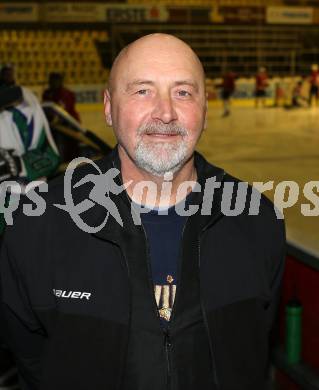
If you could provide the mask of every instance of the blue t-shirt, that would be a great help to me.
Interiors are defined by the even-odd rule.
[[[145,214],[141,214],[141,220],[145,230],[150,248],[151,266],[155,297],[160,317],[164,327],[170,319],[175,298],[178,281],[178,262],[180,255],[182,234],[187,217],[178,215],[174,206],[165,211],[167,215],[163,215],[163,210],[152,210]]]

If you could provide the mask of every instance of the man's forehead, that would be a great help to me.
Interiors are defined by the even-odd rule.
[[[154,36],[147,37],[135,42],[124,49],[117,58],[114,63],[111,72],[112,83],[116,78],[116,83],[121,82],[131,82],[136,79],[143,79],[153,81],[157,79],[174,78],[177,80],[191,79],[195,82],[200,83],[204,78],[204,74],[202,66],[197,56],[187,44],[173,37],[159,34],[154,34]]]
[[[171,35],[165,34],[150,34],[139,39],[135,41],[124,49],[124,53],[128,56],[132,55],[133,56],[137,55],[140,53],[151,54],[152,56],[163,57],[170,57],[175,54],[185,56],[198,58],[190,46],[183,41]]]
[[[193,63],[180,61],[178,64],[174,61],[168,60],[163,62],[163,59],[150,61],[136,60],[123,62],[118,73],[117,71],[118,76],[116,81],[128,87],[139,84],[151,84],[156,85],[159,83],[163,83],[171,85],[186,84],[197,86],[202,82],[203,76],[199,68],[191,64]]]
[[[163,53],[150,50],[149,52],[145,51],[139,52],[135,51],[128,55],[125,61],[121,61],[123,66],[129,72],[160,72],[171,71],[173,70],[177,72],[195,72],[201,69],[199,65],[192,56],[184,53],[170,52]]]

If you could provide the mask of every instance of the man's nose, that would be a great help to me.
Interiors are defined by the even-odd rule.
[[[170,96],[159,96],[156,101],[155,107],[154,107],[152,115],[152,118],[155,119],[162,121],[164,123],[169,123],[177,119],[177,114],[175,110],[174,104]]]

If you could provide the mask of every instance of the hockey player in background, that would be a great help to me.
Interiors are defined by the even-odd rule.
[[[80,117],[75,107],[76,99],[75,94],[64,86],[64,78],[62,74],[53,72],[49,76],[49,88],[44,91],[42,98],[44,102],[53,102],[59,105],[75,119],[80,123]]]
[[[221,97],[223,101],[224,110],[223,115],[223,117],[226,117],[230,115],[230,99],[233,94],[235,90],[235,83],[236,77],[235,73],[234,73],[230,71],[223,76],[223,80],[221,84],[217,87],[221,87]]]
[[[259,108],[259,103],[261,102],[263,107],[265,107],[266,99],[266,90],[268,86],[268,77],[266,69],[267,68],[261,67],[258,72],[255,79],[255,106]]]

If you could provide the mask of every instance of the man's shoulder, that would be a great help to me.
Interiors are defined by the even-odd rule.
[[[85,163],[72,168],[71,165],[65,173],[51,180],[46,189],[40,186],[35,188],[30,192],[20,198],[19,206],[13,216],[13,225],[7,227],[8,236],[23,236],[27,239],[32,239],[38,235],[45,236],[46,232],[50,231],[50,234],[58,226],[63,226],[63,230],[67,231],[68,227],[72,228],[74,225],[68,213],[63,210],[63,206],[68,202],[70,207],[78,205],[79,203],[88,199],[90,192],[94,185],[90,180],[82,180],[91,175],[98,175],[105,172],[111,165],[110,157],[107,156],[94,162],[89,160]],[[33,214],[32,217],[25,212],[26,208],[30,209],[35,207],[35,201],[37,206],[41,204],[38,215]],[[82,185],[80,181],[84,181]],[[81,184],[78,187],[77,183]]]
[[[268,214],[272,215],[275,213],[280,213],[276,209],[274,203],[266,196],[258,190],[258,188],[241,179],[234,176],[226,172],[225,171],[223,181],[225,183],[233,183],[234,189],[233,193],[238,196],[238,187],[242,186],[242,188],[246,187],[248,189],[244,191],[246,203],[246,206],[251,205],[254,201],[258,201],[260,198],[260,204],[261,210]],[[246,211],[250,211],[247,208]]]
[[[109,169],[112,168],[112,159],[111,155],[109,155],[94,161],[89,159],[80,157],[78,161],[74,160],[69,164],[65,172],[50,181],[48,185],[48,190],[44,197],[48,202],[49,204],[64,200],[66,191],[70,190],[75,200],[82,197],[83,194],[87,194],[89,189],[94,184],[89,179],[86,183],[84,179],[90,175],[100,175],[104,173]]]
[[[225,187],[225,183],[233,183],[232,204],[236,203],[236,200],[241,201],[240,197],[243,196],[243,200],[244,206],[242,212],[238,215],[239,219],[237,218],[239,223],[250,231],[256,239],[260,238],[270,244],[281,243],[285,243],[285,227],[284,216],[276,207],[272,201],[255,187],[244,181],[225,172],[224,179],[224,189]],[[241,185],[243,190],[243,191],[238,190]]]
[[[227,198],[230,198],[230,202],[233,206],[236,202],[241,203],[245,203],[241,214],[244,216],[247,215],[258,215],[270,221],[281,219],[281,216],[279,212],[275,207],[272,201],[257,189],[257,188],[225,171],[222,168],[210,163],[201,154],[197,153],[195,155],[195,162],[200,174],[206,181],[212,177],[216,179],[216,181],[221,183],[222,191],[222,200],[224,207],[227,202]]]

